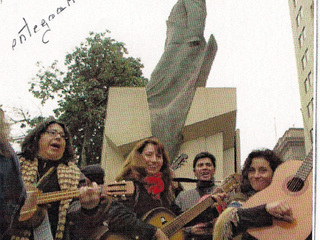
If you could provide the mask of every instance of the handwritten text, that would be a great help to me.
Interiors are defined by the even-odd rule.
[[[12,50],[15,50],[16,46],[20,43],[22,45],[27,39],[40,32],[44,32],[42,34],[42,41],[45,45],[49,42],[49,38],[47,35],[51,30],[51,29],[48,23],[52,21],[55,17],[62,13],[66,8],[71,6],[71,3],[75,3],[75,0],[66,0],[67,2],[67,6],[61,7],[61,6],[56,9],[55,13],[49,15],[47,19],[47,20],[43,18],[40,22],[40,24],[38,25],[34,25],[30,26],[26,19],[23,17],[24,26],[18,31],[18,37],[13,39],[12,42]]]

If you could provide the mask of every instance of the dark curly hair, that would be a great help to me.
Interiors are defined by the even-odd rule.
[[[194,159],[193,164],[193,168],[195,168],[196,164],[199,159],[205,158],[209,158],[211,161],[214,167],[216,167],[216,159],[213,154],[212,154],[208,152],[201,152],[197,154]]]
[[[46,120],[42,123],[37,126],[31,131],[26,136],[21,144],[21,154],[19,154],[27,159],[32,160],[38,156],[39,148],[39,141],[42,134],[47,130],[49,126],[53,124],[57,124],[61,126],[63,128],[66,138],[66,145],[64,153],[62,159],[67,162],[72,161],[74,161],[75,157],[74,150],[72,144],[71,134],[65,124],[59,121],[52,118]]]
[[[275,152],[269,149],[263,149],[261,150],[253,150],[248,156],[245,161],[242,171],[242,175],[241,190],[243,193],[247,193],[254,190],[251,185],[248,178],[248,172],[252,162],[253,158],[259,158],[261,157],[268,161],[273,172],[274,172],[279,165],[284,162],[275,154]]]

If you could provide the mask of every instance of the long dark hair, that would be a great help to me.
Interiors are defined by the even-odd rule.
[[[270,166],[273,171],[274,172],[279,165],[284,162],[275,154],[275,152],[269,149],[263,149],[261,150],[254,150],[250,153],[246,159],[242,170],[242,174],[241,191],[242,192],[246,194],[254,190],[251,185],[248,178],[248,172],[250,167],[252,163],[253,158],[259,158],[259,157],[263,158],[267,161],[269,162]]]
[[[152,144],[156,146],[158,153],[162,155],[163,159],[163,164],[160,170],[165,187],[162,195],[168,202],[172,202],[173,200],[172,178],[172,171],[170,168],[170,163],[167,151],[165,149],[164,145],[156,138],[152,137],[152,138],[145,139],[137,143],[129,154],[125,161],[124,166],[120,174],[116,178],[117,181],[121,180],[130,179],[134,179],[141,182],[143,178],[147,176],[146,167],[146,163],[142,157],[142,153],[144,149],[148,144]]]
[[[61,126],[63,128],[66,138],[66,145],[64,153],[62,159],[65,161],[74,161],[75,157],[74,150],[72,146],[72,142],[71,135],[68,129],[65,124],[59,121],[52,118],[46,120],[42,123],[37,126],[31,131],[26,136],[21,144],[21,154],[19,154],[27,159],[32,160],[37,157],[39,150],[39,141],[41,137],[42,134],[47,130],[49,126],[53,124],[57,124]]]

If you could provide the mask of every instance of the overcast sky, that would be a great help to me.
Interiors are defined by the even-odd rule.
[[[273,148],[277,140],[289,127],[303,127],[296,66],[288,4],[287,0],[283,1],[275,0],[207,0],[206,40],[212,33],[218,42],[218,51],[207,82],[207,87],[235,87],[237,91],[237,127],[240,131],[241,156],[242,162],[251,150],[262,147]],[[37,72],[36,62],[41,61],[46,67],[55,60],[63,64],[66,53],[71,52],[88,36],[89,31],[102,32],[107,29],[111,31],[110,36],[118,41],[125,43],[130,55],[141,59],[144,66],[143,73],[148,79],[163,52],[166,28],[165,22],[176,0],[77,0],[69,6],[67,0],[47,1],[49,0],[35,1],[2,0],[0,7],[0,48],[1,52],[0,65],[0,102],[9,115],[12,107],[24,108],[36,115],[41,113],[45,116],[52,113],[53,104],[42,106],[28,91],[28,83]],[[26,41],[21,45],[19,38],[20,30],[26,37]],[[57,14],[58,7],[66,7],[61,13]],[[48,25],[41,27],[42,18]],[[37,24],[37,33],[32,32]],[[30,28],[31,36],[27,33]]]

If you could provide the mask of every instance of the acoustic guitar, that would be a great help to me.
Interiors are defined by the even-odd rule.
[[[312,181],[313,177],[312,170],[313,165],[312,156],[303,161],[294,160],[288,161],[282,164],[275,170],[271,184],[268,187],[252,196],[242,207],[247,208],[256,206],[281,200],[285,200],[292,209],[294,221],[291,223],[281,220],[275,219],[273,221],[273,225],[269,227],[257,228],[252,228],[248,229],[248,233],[260,240],[278,239],[281,240],[287,239],[296,240],[305,240],[312,231]]]
[[[20,211],[19,221],[22,222],[26,221],[33,217],[34,214],[37,210],[37,206],[40,205],[49,203],[57,201],[65,200],[74,198],[79,197],[80,191],[79,189],[73,190],[59,191],[53,192],[43,193],[33,185],[25,185],[27,196],[25,202]],[[134,185],[132,181],[123,182],[115,183],[100,185],[101,194],[103,194],[112,197],[123,197],[133,195],[134,191]]]
[[[161,208],[156,208],[146,213],[142,220],[151,224],[161,229],[167,237],[171,240],[183,240],[185,239],[184,235],[182,231],[180,231],[184,226],[204,211],[215,203],[215,200],[210,196],[197,204],[177,217],[176,218],[174,213],[168,209],[160,207]],[[239,184],[240,178],[239,174],[235,173],[225,179],[221,186],[222,190],[227,193],[231,191],[236,188]],[[120,234],[110,232],[103,236],[100,240],[128,240],[128,238],[123,235],[118,235]]]

